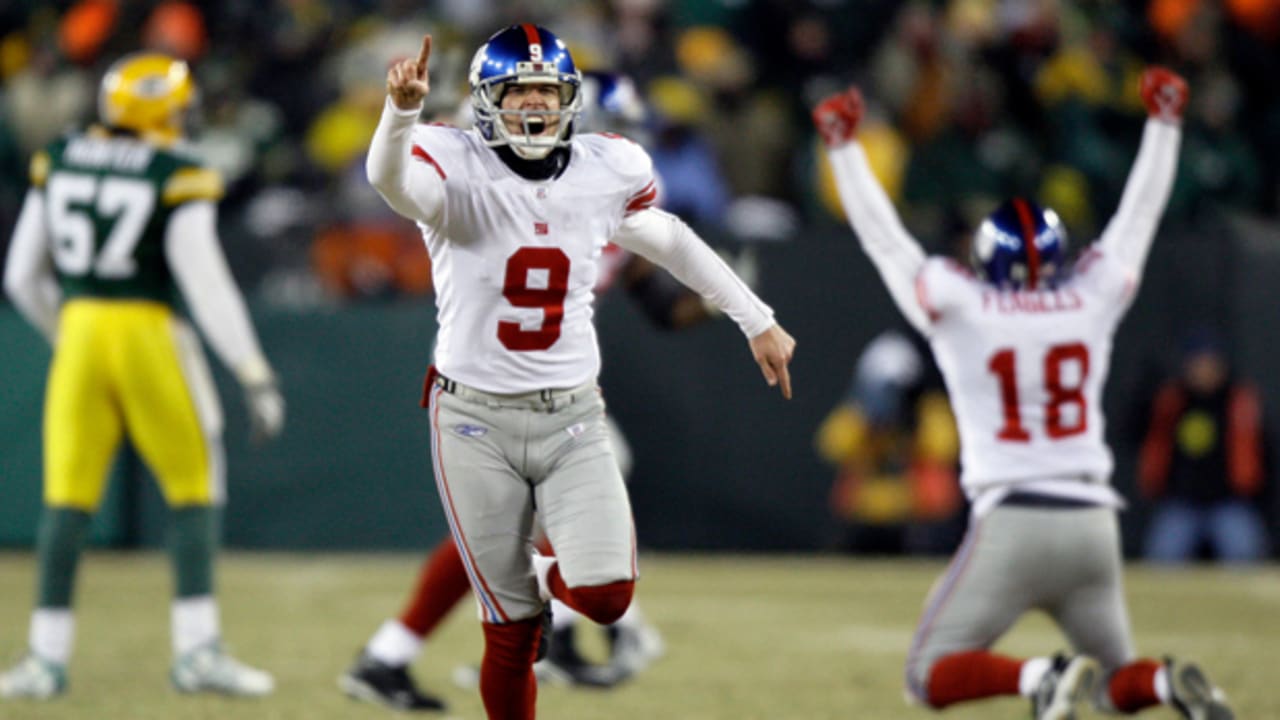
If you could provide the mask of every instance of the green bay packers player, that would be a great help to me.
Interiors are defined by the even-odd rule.
[[[0,696],[48,699],[65,693],[75,626],[72,605],[77,564],[91,518],[102,500],[112,458],[125,434],[154,474],[170,511],[169,544],[175,576],[171,623],[174,658],[170,680],[179,691],[263,696],[274,689],[272,676],[234,660],[222,648],[212,566],[217,546],[217,515],[224,499],[222,412],[197,336],[174,308],[181,297],[217,354],[244,387],[255,438],[274,437],[283,427],[284,405],[216,236],[216,202],[222,194],[221,176],[181,150],[184,119],[197,93],[187,63],[157,53],[123,57],[107,71],[99,92],[101,124],[56,140],[32,158],[30,187],[11,242],[4,284],[16,307],[54,346],[44,412],[44,509],[37,538],[37,599],[29,630],[29,652],[14,668],[0,675]]]

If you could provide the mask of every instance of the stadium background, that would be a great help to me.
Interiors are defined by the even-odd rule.
[[[1144,118],[1133,87],[1145,62],[1160,61],[1185,73],[1193,88],[1179,178],[1137,302],[1118,334],[1107,404],[1119,489],[1134,500],[1133,460],[1149,393],[1172,367],[1185,329],[1206,324],[1220,329],[1241,372],[1260,381],[1273,422],[1280,404],[1280,332],[1273,286],[1280,277],[1280,6],[1267,0],[1082,2],[963,0],[904,3],[881,0],[388,1],[62,2],[10,1],[0,11],[0,241],[6,244],[26,187],[26,158],[61,129],[92,118],[97,78],[113,58],[148,44],[190,57],[203,91],[199,147],[229,180],[219,222],[224,246],[282,380],[291,415],[282,440],[263,448],[248,445],[235,385],[220,373],[227,414],[230,497],[224,536],[231,547],[258,549],[426,548],[445,532],[429,471],[426,419],[416,405],[435,327],[425,255],[408,224],[390,215],[363,180],[362,157],[380,109],[387,62],[415,51],[423,31],[435,34],[432,109],[449,115],[465,100],[465,62],[486,35],[509,22],[540,21],[568,40],[581,68],[625,71],[644,89],[653,115],[640,131],[658,159],[670,204],[719,248],[758,261],[758,289],[799,342],[793,403],[782,403],[761,384],[736,329],[724,320],[677,335],[656,331],[619,292],[598,304],[606,396],[635,451],[633,495],[641,544],[664,550],[821,550],[836,532],[826,501],[833,473],[812,448],[817,425],[845,391],[857,354],[878,331],[899,321],[886,293],[833,205],[806,112],[816,99],[855,80],[873,101],[863,139],[911,228],[932,250],[946,253],[959,233],[1006,194],[1023,191],[1060,210],[1079,249],[1113,212]],[[48,351],[8,304],[0,304],[0,480],[0,545],[24,547],[33,537],[39,502],[40,410]],[[126,452],[94,535],[101,545],[153,545],[163,531],[159,502],[136,458]],[[1127,546],[1133,548],[1144,516],[1139,503],[1124,516]],[[1270,524],[1280,525],[1273,461]]]

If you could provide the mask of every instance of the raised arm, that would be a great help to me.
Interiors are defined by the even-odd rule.
[[[1180,76],[1162,67],[1151,67],[1142,75],[1141,94],[1149,115],[1136,159],[1128,177],[1118,209],[1102,233],[1099,242],[1105,252],[1117,258],[1136,275],[1140,275],[1168,200],[1175,177],[1181,134],[1182,115],[1188,98],[1188,87]]]
[[[388,69],[387,82],[388,96],[366,160],[366,171],[369,181],[394,211],[411,220],[429,222],[436,218],[443,206],[445,194],[444,180],[424,164],[409,162],[412,151],[412,133],[422,108],[423,100],[429,92],[428,63],[431,47],[431,35],[425,35],[419,58],[403,60]]]
[[[22,315],[53,345],[56,339],[58,311],[61,295],[54,273],[48,247],[44,213],[44,195],[41,189],[34,187],[28,191],[12,237],[6,263],[4,286],[6,292]]]
[[[904,227],[890,200],[873,174],[864,151],[856,137],[864,103],[858,89],[854,87],[846,91],[826,98],[813,110],[813,120],[826,146],[843,207],[862,247],[874,264],[898,307],[910,323],[922,332],[928,332],[929,320],[927,312],[918,302],[915,284],[926,257],[924,251]]]
[[[629,214],[612,239],[614,243],[663,267],[681,282],[701,295],[735,321],[749,340],[753,355],[770,385],[780,384],[784,397],[791,398],[790,380],[787,366],[793,354],[795,342],[775,321],[772,309],[761,300],[694,231],[676,216],[656,208],[651,208]]]

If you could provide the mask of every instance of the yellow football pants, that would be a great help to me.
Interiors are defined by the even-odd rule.
[[[216,504],[223,500],[224,488],[221,436],[221,408],[196,334],[164,304],[154,301],[70,300],[61,311],[58,335],[46,391],[44,426],[45,504],[95,512],[103,497],[111,461],[125,432],[158,481],[165,500],[171,506]]]

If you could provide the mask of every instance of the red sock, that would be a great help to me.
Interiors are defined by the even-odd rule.
[[[489,720],[531,720],[535,718],[536,696],[536,680],[532,669],[541,631],[541,616],[505,624],[483,623],[485,646],[480,675],[480,693]]]
[[[553,596],[596,623],[607,625],[617,621],[625,612],[629,605],[634,592],[635,580],[624,580],[598,586],[582,586],[569,588],[562,578],[558,563],[551,567],[547,577],[548,586]]]
[[[419,572],[412,596],[404,607],[399,619],[402,624],[420,637],[426,637],[449,613],[468,592],[470,585],[457,547],[451,536],[446,538],[431,553],[424,562]]]
[[[927,682],[927,700],[932,707],[940,709],[958,702],[1004,695],[1019,695],[1019,676],[1024,661],[984,651],[970,651],[945,656],[934,663]]]
[[[1150,706],[1162,704],[1155,690],[1155,676],[1163,664],[1149,659],[1142,659],[1121,667],[1112,674],[1108,684],[1108,692],[1112,704],[1120,713],[1131,714]]]

